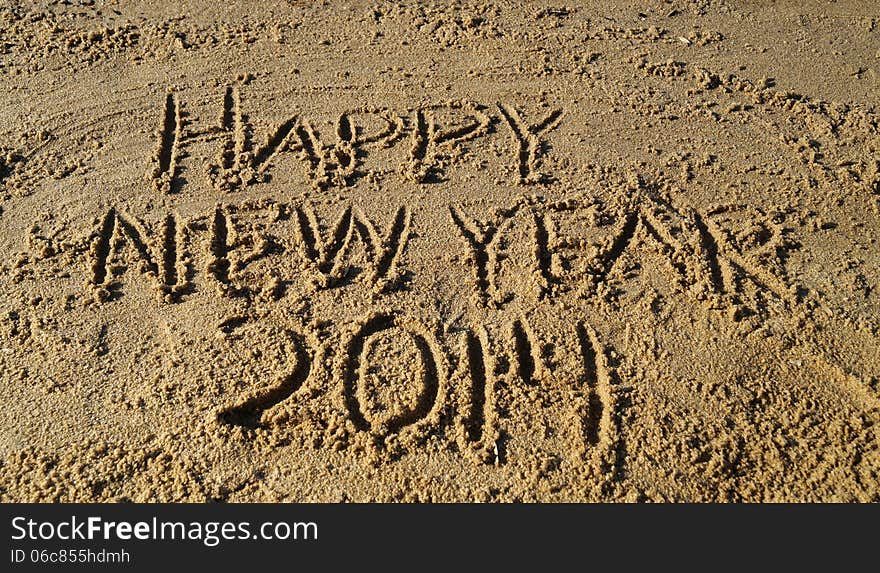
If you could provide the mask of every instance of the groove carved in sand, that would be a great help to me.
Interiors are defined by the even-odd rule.
[[[188,288],[189,265],[185,227],[174,214],[168,214],[161,225],[161,230],[155,230],[112,207],[106,213],[92,237],[89,251],[90,281],[102,300],[116,295],[121,286],[121,276],[130,270],[149,276],[160,299],[172,301]]]
[[[399,432],[402,428],[421,422],[430,423],[431,414],[436,413],[442,399],[445,376],[444,359],[433,336],[416,323],[388,314],[377,314],[364,321],[347,343],[340,364],[340,375],[342,379],[344,399],[350,418],[358,430],[382,434]],[[405,370],[402,377],[415,377],[416,396],[409,404],[385,406],[393,411],[376,411],[371,401],[369,390],[366,386],[375,364],[370,355],[371,342],[382,334],[393,335],[392,344],[414,347],[417,358],[414,365],[400,364]]]

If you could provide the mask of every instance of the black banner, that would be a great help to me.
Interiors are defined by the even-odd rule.
[[[878,517],[877,506],[543,505],[344,505],[319,504],[263,505],[50,505],[2,504],[4,571],[92,570],[151,571],[196,567],[198,571],[224,571],[261,566],[282,566],[286,570],[302,570],[305,566],[329,572],[351,564],[369,570],[414,570],[444,566],[471,571],[476,566],[521,568],[525,565],[588,568],[598,565],[630,568],[635,565],[676,567],[734,565],[763,569],[772,563],[789,570],[796,564],[809,564],[812,570],[825,560],[835,570],[870,557],[878,537],[871,518]]]

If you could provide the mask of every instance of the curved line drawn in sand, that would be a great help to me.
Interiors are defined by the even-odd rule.
[[[877,376],[872,377],[860,376],[841,365],[824,351],[816,351],[816,346],[811,351],[813,361],[819,368],[828,372],[830,378],[843,390],[854,397],[867,412],[871,412],[880,420],[880,383]]]
[[[286,372],[270,387],[251,392],[249,396],[234,405],[222,409],[218,414],[218,420],[223,423],[253,429],[265,426],[265,415],[269,410],[294,396],[303,386],[308,379],[312,370],[313,358],[317,353],[313,350],[316,344],[307,341],[305,336],[290,330],[285,330],[283,334],[287,340],[294,348],[290,361],[285,368]]]
[[[763,132],[771,134],[793,153],[810,174],[800,184],[815,191],[822,185],[829,197],[842,198],[847,188],[866,191],[873,200],[874,213],[880,215],[880,138],[873,110],[867,106],[837,101],[828,101],[789,91],[776,89],[774,78],[764,78],[758,82],[730,73],[717,72],[697,65],[691,65],[680,62],[669,62],[652,66],[642,62],[640,66],[650,73],[671,79],[688,77],[700,95],[714,95],[719,102],[724,101],[727,109],[749,117],[750,123]],[[716,111],[710,114],[717,122],[722,118]],[[687,68],[691,69],[691,74],[684,74]]]
[[[841,186],[863,189],[876,198],[880,195],[880,133],[875,120],[871,120],[865,109],[833,101],[818,100],[799,94],[771,88],[772,82],[766,80],[760,85],[733,74],[714,74],[705,69],[695,68],[696,77],[710,77],[715,81],[703,86],[712,89],[721,87],[730,93],[738,95],[764,110],[764,115],[757,118],[762,127],[776,134],[779,140],[797,154],[803,164],[834,194],[839,194]],[[781,112],[789,121],[782,126],[768,115],[770,111]],[[803,134],[792,133],[792,120],[801,128]],[[874,203],[875,213],[880,213],[880,200]]]
[[[398,315],[379,313],[371,316],[361,323],[345,345],[339,361],[338,371],[343,387],[343,399],[351,420],[358,430],[380,435],[397,433],[405,427],[417,425],[433,425],[438,422],[445,396],[445,385],[446,369],[442,351],[433,335],[414,320],[404,318]],[[420,389],[416,404],[395,416],[388,416],[384,419],[378,418],[367,410],[362,387],[370,365],[366,358],[366,350],[372,338],[383,332],[396,331],[417,349],[421,366],[413,372],[419,378],[418,385]]]
[[[802,356],[803,360],[814,364],[819,372],[823,373],[821,380],[833,382],[863,410],[871,413],[880,421],[880,355],[876,350],[880,345],[880,339],[869,330],[861,328],[847,317],[837,315],[822,301],[811,300],[812,306],[812,315],[816,328],[806,329],[798,334],[798,341],[792,348],[792,355],[796,352]],[[867,351],[860,367],[854,367],[859,361],[854,357],[859,354],[838,341],[842,338],[848,339]],[[872,361],[870,349],[874,349]]]

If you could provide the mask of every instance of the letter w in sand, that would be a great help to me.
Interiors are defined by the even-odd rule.
[[[381,232],[370,218],[358,208],[346,207],[337,218],[332,230],[322,224],[311,205],[305,204],[295,207],[297,238],[302,256],[316,274],[315,282],[321,289],[341,285],[354,271],[349,259],[354,239],[359,238],[365,247],[369,268],[367,279],[377,292],[386,292],[395,286],[403,274],[399,269],[399,262],[408,242],[411,225],[410,211],[402,206],[397,209],[385,231]]]

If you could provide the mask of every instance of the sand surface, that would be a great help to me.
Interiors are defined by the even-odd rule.
[[[6,501],[553,501],[880,501],[880,114],[880,9],[870,1],[436,2],[1,1],[0,12],[0,499]]]

